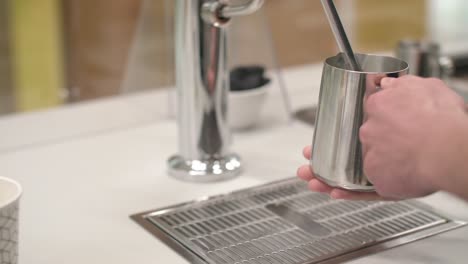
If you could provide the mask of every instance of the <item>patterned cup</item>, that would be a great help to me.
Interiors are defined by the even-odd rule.
[[[0,264],[17,264],[18,254],[18,217],[19,201],[22,191],[21,186],[16,182],[8,178],[0,177]]]

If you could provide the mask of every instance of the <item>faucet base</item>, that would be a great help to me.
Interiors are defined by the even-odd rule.
[[[169,174],[175,178],[185,181],[198,182],[213,182],[231,179],[239,175],[242,170],[240,157],[235,154],[229,154],[220,159],[200,160],[187,160],[182,157],[177,155],[169,158],[168,162]]]

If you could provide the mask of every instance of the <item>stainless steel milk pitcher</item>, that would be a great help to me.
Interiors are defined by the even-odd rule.
[[[398,77],[408,73],[408,64],[400,59],[384,56],[361,54],[356,54],[357,59],[363,71],[354,71],[346,69],[345,61],[342,53],[325,60],[322,76],[317,117],[313,140],[312,157],[310,163],[316,177],[331,186],[356,191],[373,191],[374,189],[364,173],[361,146],[359,139],[359,129],[363,121],[363,103],[365,95],[378,91],[376,84],[379,78],[386,77]]]

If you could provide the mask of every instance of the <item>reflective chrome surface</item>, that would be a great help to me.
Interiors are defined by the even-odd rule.
[[[241,169],[241,160],[237,155],[233,154],[223,156],[223,158],[207,160],[187,160],[177,156],[170,158],[168,162],[170,167],[173,168],[172,176],[179,179],[201,182],[208,182],[222,180],[234,177],[238,174]]]
[[[236,154],[229,153],[230,134],[227,117],[227,96],[229,88],[227,63],[226,30],[225,26],[229,21],[229,1],[223,0],[176,0],[175,28],[176,62],[177,112],[179,140],[179,153],[169,159],[168,165],[170,174],[180,179],[195,181],[216,181],[230,178],[238,174],[241,170],[240,161]],[[232,15],[247,14],[260,7],[262,1],[253,0],[244,5],[236,7]],[[228,164],[225,168],[218,170],[212,168],[217,165]],[[235,167],[228,163],[235,157]],[[192,164],[204,164],[195,169]],[[226,9],[226,16],[220,17]]]
[[[317,177],[332,186],[358,191],[373,191],[373,187],[363,172],[362,163],[361,145],[359,141],[359,129],[363,121],[363,100],[365,95],[376,91],[376,79],[385,76],[396,77],[406,74],[408,70],[408,63],[395,58],[375,55],[356,54],[357,60],[362,68],[361,72],[346,70],[343,54],[341,53],[336,56],[329,58],[325,61],[322,76],[317,117],[314,133],[311,165]]]
[[[220,2],[224,2],[225,6],[222,9],[220,13],[222,17],[229,18],[237,16],[241,16],[251,14],[255,12],[263,6],[264,0],[249,0],[244,3],[241,5],[231,5],[229,4],[230,0],[223,0]]]
[[[288,264],[339,263],[358,257],[407,243],[465,225],[463,222],[453,221],[427,209],[422,205],[412,201],[390,202],[376,202],[333,200],[326,195],[309,191],[305,182],[293,178],[231,193],[226,195],[204,198],[191,202],[133,215],[133,219],[192,263],[229,264],[244,263],[249,264]]]

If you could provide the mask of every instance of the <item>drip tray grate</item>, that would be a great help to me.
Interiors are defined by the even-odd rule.
[[[133,215],[133,219],[173,248],[193,263],[234,264],[297,264],[314,263],[339,259],[343,260],[412,241],[464,225],[464,223],[450,220],[432,212],[420,204],[413,201],[391,202],[374,202],[334,200],[323,194],[310,192],[305,183],[296,179],[285,180],[220,196],[213,197],[162,209]]]

